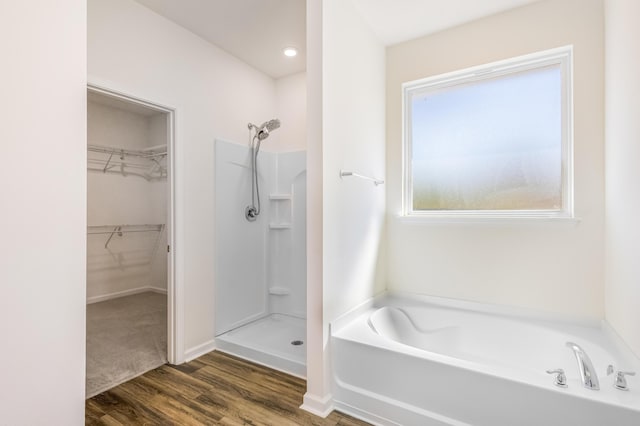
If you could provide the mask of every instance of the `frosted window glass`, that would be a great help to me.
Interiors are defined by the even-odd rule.
[[[413,210],[560,210],[562,206],[562,72],[559,64],[487,79],[434,89],[416,89],[410,93],[411,169]]]

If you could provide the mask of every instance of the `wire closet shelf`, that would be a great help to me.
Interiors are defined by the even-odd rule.
[[[148,181],[159,180],[167,177],[167,168],[166,164],[167,150],[167,145],[158,145],[140,150],[124,149],[120,148],[89,144],[87,148],[88,152],[87,166],[89,171],[115,174],[119,174],[123,176],[137,176],[145,179]]]

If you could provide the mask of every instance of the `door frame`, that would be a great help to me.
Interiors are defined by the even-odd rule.
[[[181,280],[176,280],[176,222],[175,218],[176,182],[176,115],[176,108],[164,105],[154,101],[147,100],[135,95],[110,88],[88,81],[87,90],[91,92],[100,94],[153,109],[167,114],[167,213],[166,228],[168,249],[167,267],[167,358],[170,364],[179,364],[184,362],[184,293]]]

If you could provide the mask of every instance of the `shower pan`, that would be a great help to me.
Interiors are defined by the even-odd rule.
[[[272,132],[280,127],[280,120],[272,119],[259,126],[249,124],[249,146],[216,139],[215,150],[216,310],[216,348],[298,376],[306,376],[306,151],[277,152],[260,147]]]

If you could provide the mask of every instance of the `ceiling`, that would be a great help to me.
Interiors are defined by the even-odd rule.
[[[304,71],[306,67],[306,0],[135,0],[141,4],[207,40],[273,78],[277,78]],[[540,0],[352,0],[359,12],[384,45],[390,45],[409,40],[477,19]],[[296,47],[300,53],[294,59],[283,56],[283,49],[290,46]]]
[[[484,17],[540,0],[352,0],[360,13],[384,45],[391,45],[417,38]]]
[[[306,70],[306,0],[135,0],[139,3],[205,39],[273,78],[278,78]],[[300,53],[293,59],[283,56],[283,49],[290,46],[296,47]]]

